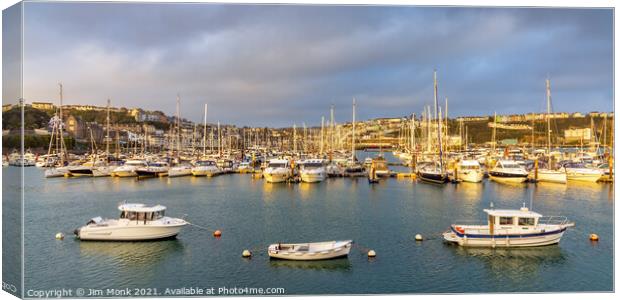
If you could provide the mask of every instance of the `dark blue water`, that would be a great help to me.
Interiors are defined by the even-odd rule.
[[[287,294],[414,293],[582,291],[612,291],[613,284],[613,184],[554,184],[504,185],[486,181],[481,184],[436,185],[413,182],[409,179],[386,179],[375,185],[368,185],[365,179],[336,178],[317,184],[267,184],[248,175],[228,175],[212,178],[162,178],[136,181],[128,178],[110,178],[44,179],[42,170],[28,167],[25,171],[25,289],[78,288],[134,288],[229,287],[284,287]],[[499,250],[463,248],[442,243],[439,234],[456,220],[476,220],[483,224],[486,217],[482,210],[492,202],[496,208],[518,208],[531,200],[534,210],[545,215],[564,215],[577,224],[564,235],[559,245],[528,249]],[[187,215],[188,220],[211,231],[186,226],[176,240],[135,243],[80,242],[68,234],[94,216],[117,217],[117,203],[125,201],[167,205],[169,216]],[[266,254],[266,247],[269,243],[320,241],[352,238],[357,244],[347,259],[318,262],[271,261]],[[254,257],[248,260],[241,257],[243,249],[254,249]],[[599,243],[591,243],[587,238],[592,231],[600,236]],[[56,232],[64,232],[69,235],[62,241],[53,239]],[[210,233],[217,228],[223,231],[222,237],[216,240]],[[423,242],[414,241],[415,233],[420,233],[429,239]],[[377,257],[369,260],[366,255],[367,249],[375,249]],[[4,168],[4,176],[11,176],[18,168]]]

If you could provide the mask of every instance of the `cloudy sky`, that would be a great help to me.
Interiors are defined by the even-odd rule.
[[[359,119],[420,113],[433,99],[433,68],[438,70],[440,99],[448,97],[450,116],[541,111],[545,109],[545,77],[551,78],[554,111],[609,111],[613,109],[612,96],[613,54],[612,11],[603,9],[461,8],[450,7],[310,6],[112,3],[26,3],[24,18],[24,98],[28,101],[58,101],[57,82],[64,82],[65,102],[104,105],[109,96],[115,106],[138,107],[174,114],[176,93],[180,94],[182,116],[197,121],[201,120],[204,103],[209,103],[209,120],[240,125],[289,126],[295,123],[319,124],[322,116],[328,117],[330,104],[335,104],[337,122],[350,121],[352,97],[357,98]]]

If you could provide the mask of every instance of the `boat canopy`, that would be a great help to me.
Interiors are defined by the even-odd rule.
[[[132,212],[157,212],[166,210],[166,207],[161,205],[150,206],[146,206],[145,204],[132,203],[129,203],[125,204],[119,205],[118,209],[121,211]]]
[[[474,166],[479,167],[480,165],[480,163],[476,160],[462,160],[460,164],[462,166]]]
[[[519,210],[504,210],[488,209],[484,209],[484,212],[491,216],[510,217],[534,218],[538,218],[542,217],[542,215],[538,213],[530,211],[526,208],[523,208]]]

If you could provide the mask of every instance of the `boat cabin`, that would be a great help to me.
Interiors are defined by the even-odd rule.
[[[523,167],[513,160],[498,160],[495,166],[495,168],[500,169],[523,169]]]
[[[480,170],[481,167],[480,164],[477,160],[463,160],[459,165],[459,169],[464,170]]]
[[[215,161],[211,160],[200,160],[195,163],[195,166],[217,166],[217,163]]]
[[[485,209],[484,210],[488,215],[488,220],[489,234],[493,235],[496,234],[502,234],[508,231],[514,232],[517,231],[529,231],[538,225],[538,221],[543,215],[530,211],[527,207],[523,207],[519,210],[507,210]]]
[[[321,159],[309,159],[301,162],[300,163],[301,168],[304,169],[315,169],[320,168],[325,166],[325,161]]]
[[[121,204],[118,208],[121,212],[120,219],[127,219],[131,221],[142,222],[153,221],[163,218],[165,214],[166,207],[161,205],[152,206],[150,207],[143,204]]]
[[[140,160],[127,160],[124,164],[124,165],[129,166],[142,167],[146,167],[147,165],[148,164],[144,161]]]
[[[271,159],[268,164],[268,168],[289,168],[289,162],[288,160],[278,159]]]

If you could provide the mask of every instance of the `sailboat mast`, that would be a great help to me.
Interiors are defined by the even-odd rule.
[[[106,161],[107,163],[109,153],[109,149],[110,131],[110,100],[108,97],[107,102],[107,106],[106,125],[106,138],[105,136],[106,142],[106,152],[105,150],[106,157]]]
[[[67,155],[67,150],[64,142],[63,127],[63,110],[62,112],[63,106],[63,87],[62,83],[59,83],[59,89],[60,87],[59,95],[60,99],[59,114],[59,133],[57,136],[60,140],[60,150],[62,153],[60,156],[60,162],[61,166],[68,160]]]
[[[324,152],[324,124],[325,118],[323,115],[321,118],[321,123],[320,140],[320,155],[322,156]]]
[[[439,156],[440,162],[440,166],[443,172],[443,157],[441,135],[441,128],[440,121],[437,109],[438,103],[438,88],[436,75],[436,71],[434,71],[434,92],[435,114],[435,118],[438,122],[437,126],[438,128],[437,134],[438,134]]]
[[[297,138],[296,129],[296,125],[294,122],[293,129],[293,154],[294,156],[297,152]]]
[[[177,130],[176,135],[177,157],[179,157],[181,149],[180,142],[180,134],[181,130],[180,125],[180,98],[179,94],[177,94],[176,111],[176,119]]]
[[[207,117],[208,105],[209,104],[205,103],[204,110],[203,129],[203,157],[206,157],[206,147],[207,129]]]
[[[547,106],[547,116],[546,114],[547,122],[547,150],[549,156],[551,152],[551,150],[550,152],[551,146],[551,136],[550,121],[551,101],[550,80],[546,78],[546,86]]]
[[[355,149],[356,151],[355,144],[355,137],[356,117],[356,100],[357,99],[353,98],[352,113],[352,157],[351,159],[353,163],[355,160]]]

